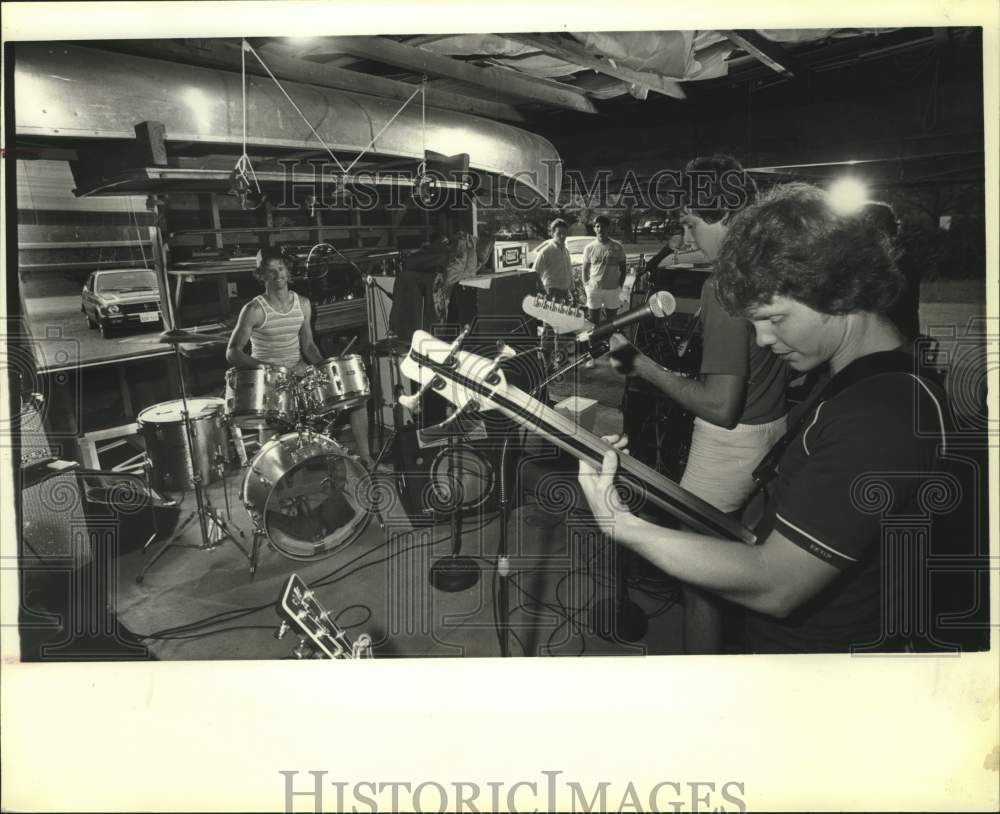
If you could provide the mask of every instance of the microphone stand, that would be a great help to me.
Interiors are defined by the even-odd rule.
[[[601,601],[591,610],[591,626],[604,639],[632,642],[641,640],[648,630],[646,615],[639,606],[628,597],[621,551],[615,550],[615,562],[620,565],[614,569],[616,582],[614,597]],[[501,657],[509,657],[509,589],[510,565],[507,548],[509,513],[509,500],[506,487],[506,459],[511,436],[507,434],[502,447],[498,475],[500,492],[499,515],[499,536],[496,560],[496,572],[499,579],[499,588],[495,600],[497,607],[496,623]],[[599,340],[588,344],[588,350],[577,359],[559,368],[530,391],[529,395],[534,397],[550,382],[589,360],[598,358],[608,352],[609,346],[606,341]],[[541,352],[537,347],[524,353]]]
[[[392,293],[379,284],[372,275],[369,275],[364,278],[365,284],[371,288],[375,288],[385,295],[390,301],[394,301],[394,297]]]

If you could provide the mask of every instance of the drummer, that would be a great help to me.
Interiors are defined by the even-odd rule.
[[[286,367],[296,374],[304,374],[310,363],[321,364],[324,358],[314,342],[311,326],[311,304],[309,299],[288,289],[289,271],[279,249],[265,248],[258,253],[258,264],[254,276],[265,285],[265,291],[247,303],[242,309],[228,344],[226,356],[228,363],[236,367],[253,368],[272,365]],[[361,463],[371,471],[375,464],[370,452],[367,407],[363,404],[349,410],[349,418]],[[251,349],[249,355],[245,349],[249,342]]]

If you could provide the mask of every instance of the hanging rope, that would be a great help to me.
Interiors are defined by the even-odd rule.
[[[332,150],[325,142],[301,110],[295,103],[263,60],[253,47],[244,39],[243,44],[244,49],[251,52],[299,116],[308,127],[312,133],[322,145],[342,173],[347,174],[347,172]]]
[[[230,192],[236,196],[242,210],[249,211],[258,209],[266,200],[263,194],[247,151],[247,79],[245,59],[246,50],[249,46],[244,39],[244,46],[241,50],[241,82],[242,104],[242,153],[235,166],[230,178],[231,187]],[[253,197],[257,198],[256,202],[252,203]]]
[[[418,175],[415,186],[415,190],[417,197],[427,205],[433,203],[436,186],[436,181],[427,174],[426,157],[427,153],[426,140],[426,114],[425,91],[427,80],[426,74],[421,80],[421,111],[422,159],[418,166]]]
[[[326,151],[345,177],[369,151],[385,131],[399,116],[419,93],[421,95],[422,117],[422,131],[424,151],[426,151],[425,88],[427,77],[423,78],[421,84],[400,107],[390,119],[353,160],[346,169],[331,149],[322,138],[305,115],[282,86],[280,82],[257,52],[247,41],[243,39],[243,49],[253,54],[263,68],[292,107]],[[421,162],[421,172],[425,171],[425,163]]]
[[[370,141],[357,156],[348,167],[344,174],[349,173],[361,158],[368,152],[378,139],[403,111],[407,106],[417,95],[421,93],[422,88],[417,88],[383,127]]]

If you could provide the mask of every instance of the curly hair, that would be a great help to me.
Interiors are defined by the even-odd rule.
[[[823,313],[837,315],[860,311],[885,312],[898,298],[905,284],[888,236],[864,214],[839,215],[830,207],[826,193],[806,183],[792,183],[777,186],[734,218],[722,244],[718,258],[717,289],[720,301],[731,314],[741,315],[782,295]]]

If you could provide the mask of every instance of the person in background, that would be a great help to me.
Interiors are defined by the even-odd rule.
[[[434,233],[426,243],[403,259],[403,265],[395,281],[389,323],[395,335],[404,342],[409,343],[415,330],[420,329],[428,331],[436,320],[437,313],[434,297],[434,284],[436,277],[444,272],[450,255],[447,239],[442,233]]]
[[[596,326],[615,319],[620,303],[620,291],[626,272],[626,253],[621,243],[610,237],[610,219],[602,215],[596,218],[594,224],[596,239],[585,247],[583,258],[582,277],[586,293],[587,303],[591,322]],[[590,369],[596,365],[592,359],[585,364]],[[602,321],[602,312],[606,315]]]
[[[568,225],[565,220],[557,218],[552,221],[549,226],[550,239],[542,244],[538,249],[533,269],[538,276],[541,285],[547,295],[563,302],[569,302],[573,282],[572,273],[572,260],[565,243],[568,232]]]
[[[533,268],[546,295],[559,302],[572,303],[571,293],[573,286],[572,260],[565,243],[568,232],[568,225],[565,220],[558,218],[552,221],[549,226],[550,239],[539,246]],[[558,335],[552,332],[553,342],[552,351],[554,355],[558,353]],[[550,330],[546,325],[545,332]]]

